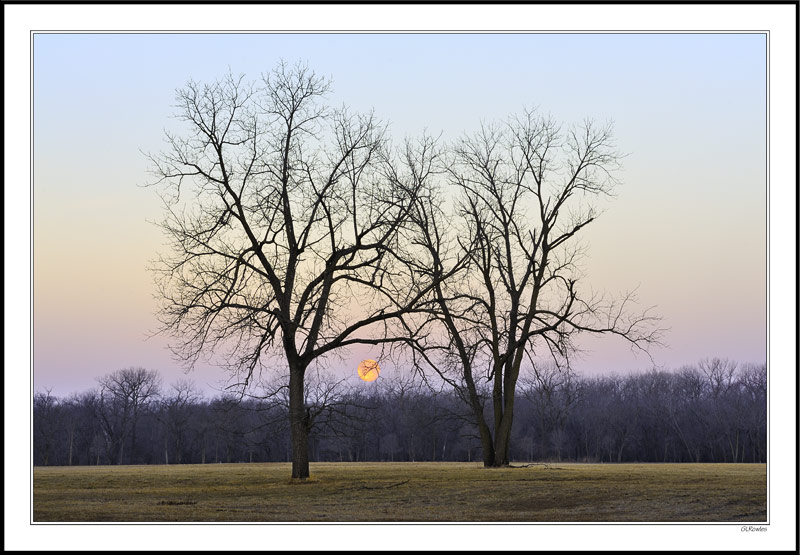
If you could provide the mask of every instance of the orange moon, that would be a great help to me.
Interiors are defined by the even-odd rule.
[[[378,378],[380,371],[378,363],[374,360],[370,359],[366,359],[360,363],[357,369],[359,378],[365,381],[370,382],[374,381]]]

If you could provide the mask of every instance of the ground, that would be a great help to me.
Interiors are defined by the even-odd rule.
[[[35,467],[33,521],[145,522],[156,521],[308,522],[315,521],[359,522],[394,521],[527,522],[766,522],[766,464],[538,464],[519,468],[485,469],[475,463],[311,463],[311,481],[292,484],[290,463],[255,463],[249,464],[59,467]]]

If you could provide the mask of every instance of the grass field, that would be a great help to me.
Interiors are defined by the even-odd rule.
[[[38,467],[34,469],[34,521],[150,522],[161,521],[305,522],[316,521],[359,522],[395,521],[530,522],[760,522],[766,521],[766,464],[575,464],[557,463],[519,468],[485,469],[475,463],[311,463],[311,481],[291,484],[289,463],[154,466]]]

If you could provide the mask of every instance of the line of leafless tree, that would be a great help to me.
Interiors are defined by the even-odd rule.
[[[541,365],[521,380],[509,454],[509,461],[672,462],[766,462],[766,366],[712,359],[672,371],[654,370],[639,374],[587,377],[554,365]],[[164,387],[157,373],[133,367],[104,376],[93,390],[58,398],[43,390],[34,396],[34,465],[163,464],[234,462],[286,462],[292,460],[288,384],[264,384],[259,394],[243,397],[224,393],[208,399],[185,379]],[[408,379],[382,377],[373,384],[352,387],[323,375],[313,378],[306,401],[310,421],[309,456],[316,461],[483,461],[482,442],[474,424],[474,414],[451,388],[436,389],[413,374]],[[486,419],[492,425],[492,412],[487,410]]]

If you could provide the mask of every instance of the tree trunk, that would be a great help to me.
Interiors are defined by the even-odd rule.
[[[478,427],[481,444],[482,455],[484,467],[490,467],[494,466],[495,454],[491,431],[485,419],[483,411],[483,406],[478,399],[477,393],[471,380],[469,386],[470,402]]]
[[[501,425],[497,429],[497,434],[495,438],[495,452],[494,467],[501,467],[509,465],[509,449],[510,441],[511,419],[513,412],[513,407],[510,411],[506,410],[501,421]]]
[[[133,422],[131,436],[132,437],[131,444],[129,459],[130,464],[136,464],[136,450],[135,452],[136,444],[136,429],[138,417],[137,411],[134,410]]]
[[[74,433],[74,428],[73,426],[70,430],[69,437],[69,443],[68,462],[68,466],[72,466],[73,453]]]
[[[498,439],[500,435],[500,426],[503,419],[503,402],[502,379],[502,366],[497,366],[495,370],[492,398],[493,407],[494,439],[494,454],[492,466],[495,466],[498,458],[502,458],[501,454],[496,448]]]
[[[304,402],[304,368],[294,365],[290,367],[289,394],[289,403],[292,457],[292,478],[303,480],[309,478],[308,431],[308,417],[306,413]]]
[[[513,421],[514,407],[515,382],[510,379],[506,379],[505,390],[504,395],[505,399],[504,408],[500,422],[496,427],[494,462],[493,466],[498,467],[508,466],[510,462],[510,448],[511,430]]]
[[[500,420],[495,422],[495,440],[494,467],[508,466],[510,462],[510,449],[511,431],[513,420],[516,384],[523,353],[520,349],[514,357],[513,363],[506,362],[501,382],[496,375],[495,380],[495,396],[499,390],[501,394],[502,408],[495,408],[495,415],[501,414]],[[497,385],[502,383],[502,386]]]

